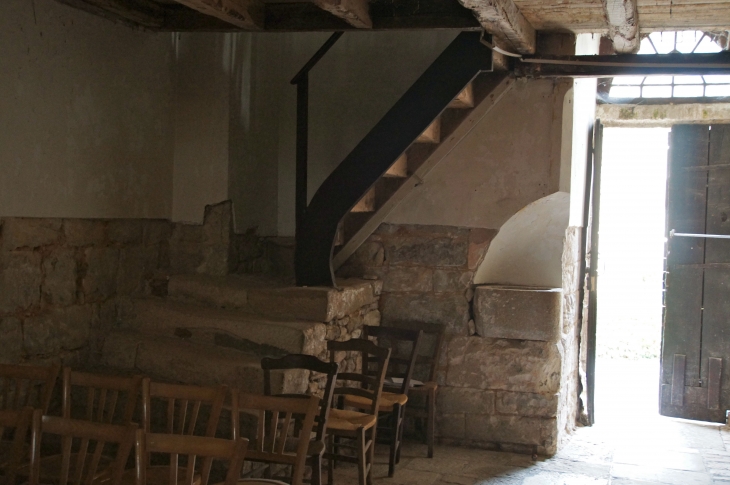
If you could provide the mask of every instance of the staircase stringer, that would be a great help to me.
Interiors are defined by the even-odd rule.
[[[332,264],[335,270],[342,266],[380,225],[395,208],[421,185],[427,174],[451,153],[477,125],[503,98],[514,86],[515,80],[504,73],[489,74],[494,77],[493,84],[488,95],[484,97],[480,103],[474,107],[464,119],[447,138],[443,140],[420,166],[416,169],[393,195],[377,209],[369,219],[342,247],[333,257]]]

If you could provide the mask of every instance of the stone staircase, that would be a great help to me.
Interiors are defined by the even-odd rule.
[[[105,366],[129,372],[139,372],[161,380],[197,384],[223,384],[251,392],[261,393],[263,388],[260,360],[265,356],[280,356],[289,353],[304,353],[326,359],[326,339],[342,340],[359,336],[362,324],[377,325],[380,319],[377,303],[382,284],[378,281],[348,280],[339,282],[339,288],[289,286],[272,277],[248,275],[213,276],[197,274],[170,276],[167,282],[167,293],[164,297],[150,296],[133,300],[117,328],[105,338],[100,363]],[[304,392],[308,387],[314,391],[319,384],[304,373],[289,371],[275,375],[274,388],[281,392]]]

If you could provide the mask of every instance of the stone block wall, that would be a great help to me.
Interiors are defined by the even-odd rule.
[[[444,325],[445,335],[436,377],[440,386],[437,407],[437,432],[440,442],[529,453],[554,454],[569,417],[570,386],[573,382],[565,376],[573,350],[567,348],[571,342],[560,328],[562,307],[560,291],[548,292],[547,298],[528,291],[523,293],[534,298],[517,299],[500,306],[493,299],[490,304],[473,285],[473,276],[497,230],[452,227],[383,224],[340,269],[338,274],[351,277],[380,278],[383,282],[380,308],[383,325],[397,326],[402,322],[424,322]],[[514,332],[498,332],[495,326],[512,331],[508,317],[526,318],[532,313],[533,318],[543,319]],[[510,312],[511,307],[520,307],[523,312]]]
[[[0,362],[13,363],[32,361],[60,360],[70,364],[82,362],[99,350],[103,337],[116,322],[126,297],[147,293],[150,282],[157,271],[169,265],[169,239],[172,225],[166,220],[117,219],[111,220],[34,218],[0,218],[0,348]]]

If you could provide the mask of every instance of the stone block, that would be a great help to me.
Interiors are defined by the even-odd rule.
[[[205,210],[204,223],[202,227],[203,239],[206,244],[223,245],[228,246],[231,240],[232,226],[232,201],[225,201],[217,204],[206,206]]]
[[[107,231],[109,239],[111,242],[119,244],[139,244],[142,242],[143,230],[143,221],[138,219],[117,219],[108,221]]]
[[[121,249],[119,255],[119,265],[117,275],[116,293],[120,295],[136,295],[144,293],[146,280],[157,269],[158,253],[158,248],[153,246],[137,246],[133,247]]]
[[[544,394],[498,391],[496,394],[496,411],[501,414],[511,414],[524,416],[543,417],[554,417],[557,415],[558,401],[558,394]]]
[[[171,242],[169,249],[169,262],[170,268],[173,273],[178,273],[182,274],[189,273],[195,273],[203,261],[202,251],[199,243],[179,242]]]
[[[20,248],[35,248],[52,244],[57,243],[60,236],[62,223],[61,219],[37,218],[17,218],[12,217],[3,219],[2,230],[2,248],[5,250],[14,250]]]
[[[94,245],[102,245],[105,241],[105,233],[106,221],[89,219],[64,219],[63,224],[63,228],[66,240],[66,245],[80,247]]]
[[[466,415],[465,419],[468,424],[465,435],[468,440],[485,442],[508,443],[539,446],[543,444],[543,432],[544,420],[539,418],[516,416],[488,415]]]
[[[191,224],[175,223],[172,230],[171,242],[178,242],[201,243],[203,242],[203,229],[201,225]]]
[[[414,267],[391,268],[385,275],[383,289],[386,292],[430,292],[433,287],[432,278],[433,280],[433,270],[429,268],[421,266],[412,266]]]
[[[381,315],[378,310],[374,310],[365,314],[363,318],[363,325],[372,326],[379,326],[381,321]]]
[[[448,386],[539,393],[556,393],[559,389],[561,364],[560,355],[555,344],[536,341],[505,340],[476,337],[456,337],[449,342],[447,354],[448,370],[446,382]]]
[[[0,319],[0,346],[3,350],[0,354],[0,363],[9,364],[15,364],[20,362],[23,354],[23,339],[21,322],[18,318],[12,317]]]
[[[439,413],[452,414],[460,413],[479,414],[494,414],[495,408],[495,393],[491,391],[480,389],[445,387],[439,388],[437,407]]]
[[[88,305],[57,308],[47,313],[27,318],[23,323],[24,349],[30,355],[53,355],[62,350],[73,350],[86,346],[89,340],[92,317],[92,307]]]
[[[146,220],[143,224],[143,239],[145,245],[157,245],[163,242],[169,241],[172,235],[172,223],[166,220]]]
[[[467,323],[469,319],[469,304],[461,293],[384,293],[381,297],[381,303],[382,321],[387,325],[401,321],[418,321],[445,325],[448,335],[467,335]]]
[[[441,438],[452,439],[464,439],[466,436],[466,426],[465,415],[462,413],[452,414],[438,413],[437,418],[436,434]]]
[[[406,264],[418,264],[427,266],[446,267],[465,267],[467,263],[467,255],[468,247],[466,240],[453,239],[449,237],[412,237],[402,238],[389,238],[385,243],[385,251],[386,259],[391,265]]]
[[[542,289],[511,287],[481,286],[476,288],[474,299],[474,311],[477,334],[483,337],[513,339],[547,341],[555,341],[559,338],[561,313],[561,301],[562,295],[560,289]]]
[[[40,299],[42,278],[41,265],[41,256],[38,252],[26,251],[14,251],[3,254],[0,263],[0,312],[12,312],[17,310],[39,305]]]
[[[117,302],[114,300],[109,300],[102,303],[93,304],[93,309],[91,326],[93,329],[97,329],[101,331],[101,333],[106,333],[119,324],[119,320],[117,314]]]
[[[76,285],[77,271],[77,266],[75,250],[66,248],[58,248],[43,259],[43,271],[45,275],[42,288],[43,297],[46,302],[54,305],[67,306],[75,303],[77,289]]]
[[[381,224],[374,234],[384,236],[384,239],[390,236],[399,237],[410,236],[422,238],[437,237],[459,238],[466,239],[469,233],[469,229],[455,226],[431,225],[403,224]]]
[[[470,271],[455,271],[438,269],[433,272],[433,291],[438,292],[463,292],[467,290],[471,284],[474,272]]]
[[[105,338],[101,355],[101,364],[113,368],[130,370],[135,368],[138,347],[141,340],[141,334],[126,332],[112,332]]]
[[[474,270],[477,268],[483,259],[488,249],[491,242],[496,235],[498,231],[493,229],[476,228],[469,231],[468,246],[468,268]]]
[[[83,279],[83,288],[86,302],[104,301],[115,294],[116,289],[118,265],[119,261],[119,250],[114,248],[90,248],[85,250],[86,266],[87,264],[86,273]]]

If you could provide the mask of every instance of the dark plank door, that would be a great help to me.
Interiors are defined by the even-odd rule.
[[[668,240],[666,260],[665,301],[662,346],[660,411],[661,415],[714,422],[726,422],[726,409],[730,408],[730,375],[725,368],[730,356],[730,239],[716,237],[730,234],[730,125],[676,125],[671,130],[668,166],[666,231]]]

